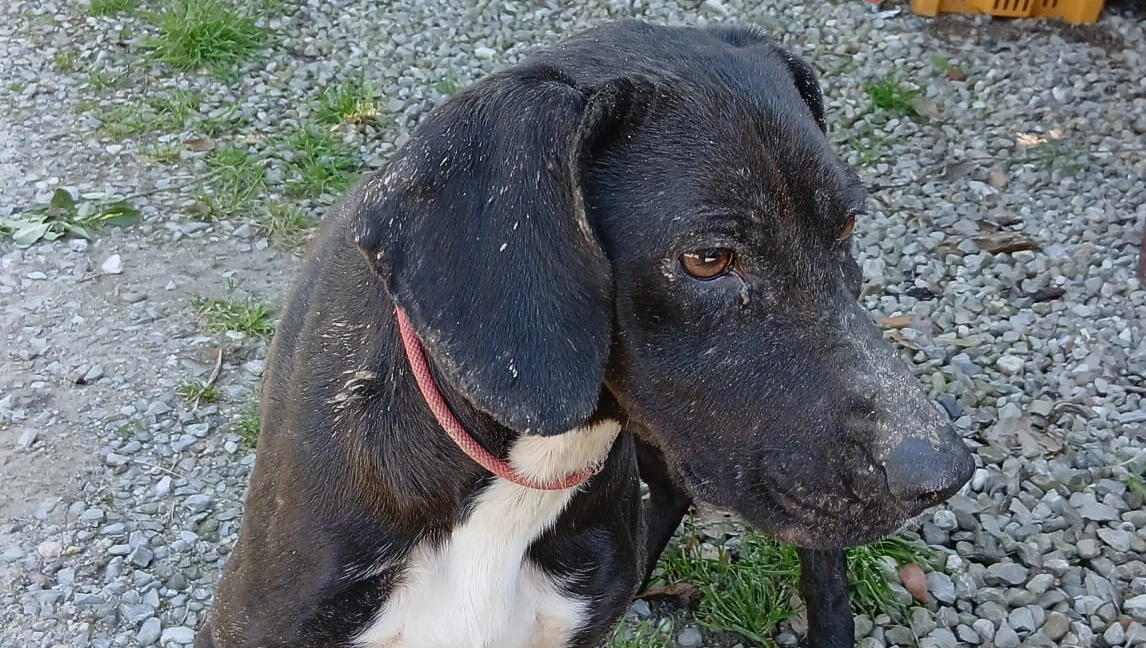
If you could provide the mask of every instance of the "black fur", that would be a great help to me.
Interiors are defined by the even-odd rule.
[[[568,595],[592,601],[590,617],[569,646],[591,648],[603,641],[694,496],[737,511],[767,532],[801,546],[813,644],[834,648],[851,642],[841,547],[873,539],[957,489],[970,475],[970,454],[929,403],[854,298],[860,272],[839,232],[864,205],[860,184],[827,147],[822,97],[811,69],[752,28],[678,29],[628,22],[590,30],[474,85],[428,116],[409,142],[330,214],[287,304],[269,359],[261,407],[262,429],[243,525],[196,648],[343,647],[387,600],[412,547],[445,540],[492,478],[450,442],[429,413],[413,382],[396,333],[394,305],[404,308],[425,348],[436,381],[459,421],[490,451],[502,457],[521,435],[556,435],[594,420],[617,419],[640,439],[622,432],[601,472],[579,490],[554,526],[532,543],[527,558],[544,571],[569,576]],[[711,248],[731,248],[736,258],[729,274],[701,282],[682,270],[681,255]],[[647,545],[638,489],[638,465],[654,488]]]

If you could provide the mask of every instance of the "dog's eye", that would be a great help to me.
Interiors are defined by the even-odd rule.
[[[715,248],[684,253],[680,260],[682,266],[688,274],[698,279],[711,279],[723,274],[730,268],[733,257],[732,250],[724,248]]]
[[[840,242],[847,240],[851,235],[853,231],[855,223],[855,216],[850,216],[845,223],[837,235],[836,240]]]

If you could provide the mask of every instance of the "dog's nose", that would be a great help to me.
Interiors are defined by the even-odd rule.
[[[969,480],[974,470],[974,462],[971,452],[951,428],[947,427],[937,435],[938,443],[919,437],[907,437],[891,450],[883,467],[891,494],[899,500],[924,508],[945,500]]]

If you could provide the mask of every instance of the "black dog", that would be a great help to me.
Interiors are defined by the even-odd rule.
[[[970,453],[930,404],[855,299],[859,276],[847,239],[865,198],[855,178],[828,149],[820,91],[810,68],[753,29],[676,29],[631,22],[593,29],[472,86],[432,113],[395,157],[330,215],[289,301],[276,337],[264,383],[261,436],[243,526],[196,647],[544,648],[600,646],[647,572],[634,438],[622,426],[659,447],[665,473],[696,497],[737,511],[769,534],[826,556],[894,530],[901,521],[949,495],[970,476]]]

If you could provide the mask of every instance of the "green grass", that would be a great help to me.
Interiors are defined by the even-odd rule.
[[[91,0],[88,12],[90,16],[109,16],[121,14],[126,14],[134,12],[138,6],[140,0]]]
[[[1082,169],[1083,165],[1076,161],[1060,140],[1049,140],[1049,139],[1028,148],[1028,157],[1020,161],[1035,164],[1047,170],[1061,169],[1073,173]]]
[[[114,73],[102,70],[93,70],[88,71],[87,75],[89,86],[93,89],[99,91],[117,88],[126,77],[126,73]]]
[[[141,147],[141,154],[150,161],[158,163],[169,164],[173,164],[177,162],[181,159],[181,153],[183,149],[183,145],[176,141],[166,142],[154,141]]]
[[[452,95],[459,91],[460,85],[454,70],[447,70],[441,79],[434,83],[432,87],[440,93],[447,96]]]
[[[881,79],[868,81],[863,88],[870,98],[873,108],[899,114],[912,116],[917,114],[914,102],[917,96],[921,94],[920,90],[910,88],[900,82],[894,72]]]
[[[287,182],[288,194],[295,196],[315,197],[329,193],[338,193],[348,188],[353,181],[358,163],[357,152],[336,134],[327,129],[314,125],[305,125],[283,140],[278,149],[291,152],[286,159]]]
[[[681,551],[666,554],[662,563],[666,579],[675,582],[681,581],[694,583],[703,595],[695,614],[698,625],[712,631],[733,632],[759,644],[769,644],[776,625],[792,616],[795,612],[790,603],[793,594],[796,590],[799,573],[799,563],[794,549],[769,540],[758,534],[748,532],[741,539],[735,551],[720,545],[717,557],[702,557],[699,551],[700,543],[694,539],[687,541]]]
[[[109,137],[117,139],[131,137],[149,131],[151,125],[141,106],[132,104],[118,104],[116,105],[97,105],[92,111],[94,115],[100,122],[99,132]]]
[[[207,182],[210,191],[201,192],[200,199],[208,209],[206,216],[210,219],[224,218],[240,214],[248,210],[265,189],[266,181],[264,162],[245,147],[231,144],[218,147],[207,154],[205,163],[211,174]]]
[[[888,585],[892,582],[898,582],[898,568],[910,563],[921,565],[925,564],[929,551],[925,546],[912,543],[897,537],[889,537],[878,541],[850,549],[847,553],[850,586],[850,602],[856,613],[865,613],[874,617],[884,612],[898,619],[903,616],[910,601],[901,599],[899,594]]]
[[[268,41],[268,32],[256,25],[256,16],[224,0],[167,0],[159,10],[145,15],[160,33],[143,42],[150,58],[183,70],[209,69],[219,73],[231,72],[237,65],[254,57]]]
[[[234,430],[244,444],[249,448],[255,448],[259,434],[260,426],[260,420],[252,407],[251,411],[244,412],[235,423]]]
[[[268,206],[256,220],[255,225],[256,229],[276,244],[290,248],[300,247],[309,237],[317,223],[302,208],[295,205],[283,204],[273,204]]]
[[[1125,480],[1125,484],[1129,490],[1141,496],[1146,497],[1146,483],[1144,483],[1142,479],[1136,476],[1132,475]]]
[[[196,90],[189,90],[176,88],[161,94],[145,97],[144,102],[155,115],[150,124],[152,128],[171,131],[183,130],[199,112],[202,93]]]
[[[86,101],[77,104],[77,112],[91,112],[101,123],[100,130],[104,135],[114,138],[127,138],[150,132],[177,132],[186,129],[198,117],[201,92],[179,89],[173,89],[163,93],[145,96],[140,103],[124,103],[105,105],[96,104]]]
[[[663,574],[668,581],[694,583],[702,593],[701,602],[694,615],[699,627],[718,632],[731,632],[763,645],[771,645],[776,626],[796,613],[791,604],[792,596],[798,591],[799,559],[793,547],[767,538],[754,531],[746,531],[736,546],[720,545],[716,557],[701,557],[695,530],[686,526],[685,540],[680,548],[666,553],[662,560]],[[851,604],[857,613],[902,615],[906,604],[890,586],[890,579],[896,579],[898,567],[908,563],[922,563],[924,549],[899,538],[890,538],[848,550]]]
[[[624,621],[615,629],[610,641],[606,644],[606,648],[665,648],[672,643],[671,634],[671,625],[665,629],[650,621],[643,621],[636,624],[630,624]]]
[[[52,57],[52,65],[55,70],[62,73],[72,73],[78,70],[78,52],[70,48],[63,48],[57,50]]]
[[[177,388],[177,394],[193,405],[197,406],[203,403],[211,403],[217,401],[219,397],[219,391],[214,385],[210,385],[202,381],[194,381],[183,384]]]
[[[935,70],[946,73],[954,68],[946,58],[939,54],[931,54],[928,58],[930,64]]]
[[[883,155],[881,148],[883,141],[878,141],[871,137],[849,137],[846,143],[849,148],[855,153],[855,157],[854,161],[850,160],[855,166],[862,167],[866,167],[870,166],[881,159]]]
[[[267,339],[271,338],[274,332],[271,310],[266,306],[257,302],[250,295],[243,299],[236,298],[233,285],[224,299],[207,299],[197,296],[192,302],[192,307],[209,332],[218,334],[234,331],[256,338]]]
[[[374,122],[380,113],[376,101],[376,93],[372,85],[360,75],[343,80],[337,86],[329,87],[320,95],[317,112],[317,119],[320,124],[330,126],[344,123],[361,125]]]

